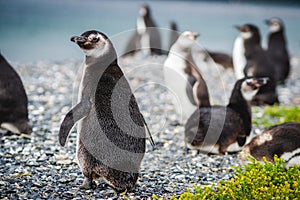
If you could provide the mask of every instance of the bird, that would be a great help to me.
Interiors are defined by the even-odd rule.
[[[233,59],[234,69],[237,75],[237,78],[244,77],[251,77],[249,76],[258,77],[267,77],[270,79],[268,84],[262,87],[252,101],[252,105],[260,105],[269,104],[267,105],[279,104],[278,96],[276,88],[277,84],[276,83],[275,70],[266,52],[262,47],[260,43],[261,42],[261,38],[259,30],[257,26],[253,24],[245,24],[241,26],[236,26],[240,33],[236,40],[234,44],[233,53]],[[242,73],[243,70],[243,76]]]
[[[178,38],[171,48],[167,58],[164,63],[163,69],[165,82],[168,89],[174,94],[173,98],[175,106],[179,100],[180,105],[176,107],[177,112],[182,115],[183,119],[189,117],[191,113],[199,107],[206,107],[210,106],[210,103],[208,89],[206,83],[196,65],[192,55],[192,48],[195,43],[197,38],[199,34],[195,32],[189,31],[183,31]]]
[[[290,59],[288,50],[287,46],[287,42],[285,34],[285,29],[284,22],[279,18],[274,18],[276,17],[269,19],[265,20],[266,24],[269,26],[268,43],[267,49],[266,52],[272,63],[275,68],[276,75],[276,79],[279,84],[284,84],[289,75],[291,66],[290,65]]]
[[[250,155],[259,161],[263,161],[263,157],[265,157],[267,161],[274,163],[274,156],[276,155],[284,160],[285,160],[285,167],[291,167],[294,165],[300,165],[300,123],[296,122],[287,122],[282,124],[278,124],[270,127],[265,130],[260,134],[252,139],[250,143],[245,146],[242,151],[238,155],[239,160],[242,165],[248,163],[247,157]]]
[[[150,7],[146,4],[144,4],[140,7],[139,11],[139,15],[137,19],[137,25],[136,29],[130,38],[126,46],[125,51],[123,56],[131,55],[131,56],[135,54],[136,52],[141,51],[146,55],[161,55],[163,54],[162,50],[161,39],[160,33],[154,20],[152,16]]]
[[[78,130],[77,155],[78,163],[85,178],[80,188],[89,189],[93,187],[93,180],[97,178],[102,178],[111,186],[116,190],[124,192],[132,190],[139,176],[139,170],[145,151],[145,129],[149,130],[142,114],[139,109],[137,102],[127,80],[118,64],[117,55],[114,47],[108,36],[101,32],[94,30],[83,32],[80,36],[71,37],[71,41],[77,44],[86,56],[84,70],[80,86],[78,103],[67,113],[61,124],[59,132],[59,143],[64,147],[70,131],[76,122],[78,122]]]
[[[196,149],[202,152],[217,154],[223,154],[240,150],[242,146],[246,143],[246,138],[250,135],[252,126],[251,119],[251,107],[250,103],[253,98],[260,88],[268,83],[269,78],[265,77],[260,78],[250,77],[244,77],[236,82],[232,91],[228,106],[215,106],[200,108],[195,111],[188,119],[185,125],[185,139],[186,147],[190,149]],[[239,149],[233,149],[237,142]]]
[[[20,76],[14,69],[7,61],[0,52],[0,69],[1,67],[0,76],[0,127],[5,129],[13,133],[24,133],[28,134],[32,133],[32,127],[29,120],[28,115],[28,98],[23,84]]]

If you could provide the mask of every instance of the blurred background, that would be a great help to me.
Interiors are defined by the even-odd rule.
[[[168,28],[169,21],[173,20],[177,23],[179,31],[190,30],[198,32],[202,35],[198,40],[201,46],[209,50],[220,51],[231,54],[234,40],[238,34],[237,30],[232,27],[237,24],[254,23],[259,27],[262,35],[263,45],[265,46],[268,28],[264,23],[264,20],[271,17],[280,17],[285,22],[288,45],[291,56],[299,56],[300,52],[300,2],[296,1],[188,1],[141,1],[119,0],[115,1],[103,0],[50,0],[0,0],[0,51],[8,60],[15,61],[26,61],[49,60],[57,61],[68,59],[82,59],[83,55],[81,51],[70,41],[70,36],[79,35],[86,30],[95,29],[101,31],[112,37],[135,28],[139,7],[146,2],[151,8],[153,18],[159,28]],[[128,33],[124,39],[118,41],[118,46],[123,48],[127,41]],[[166,46],[168,41],[168,35],[162,35],[163,46]]]

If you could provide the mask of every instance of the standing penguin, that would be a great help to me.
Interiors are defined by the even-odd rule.
[[[247,138],[250,134],[252,125],[251,122],[251,108],[250,103],[252,99],[262,86],[268,83],[268,78],[244,78],[237,81],[232,92],[229,103],[226,107],[220,106],[213,106],[205,108],[199,108],[190,116],[185,125],[185,142],[190,149],[197,149],[203,152],[218,154],[224,154],[228,152],[240,150],[245,143]],[[239,149],[231,149],[234,145],[238,143]]]
[[[161,55],[162,54],[161,37],[159,32],[153,19],[152,19],[150,7],[145,4],[140,7],[139,12],[139,16],[137,20],[137,29],[129,40],[125,50],[125,55],[129,55],[128,54],[132,55],[138,51],[140,50],[145,54],[157,55]]]
[[[198,69],[192,56],[192,47],[195,43],[199,33],[188,31],[184,31],[179,37],[176,41],[171,48],[167,58],[164,63],[164,68],[163,68],[166,85],[175,95],[174,101],[176,105],[178,100],[180,101],[180,106],[176,107],[179,114],[183,114],[184,119],[188,117],[195,111],[197,107],[210,107],[209,95],[206,83]]]
[[[268,44],[267,53],[267,54],[271,60],[273,65],[274,65],[276,74],[276,79],[278,83],[284,83],[288,76],[290,71],[290,67],[289,54],[287,48],[287,44],[285,36],[285,30],[284,25],[282,20],[278,18],[272,18],[268,20],[266,20],[266,22],[269,26]]]
[[[77,155],[78,162],[85,179],[81,188],[92,188],[93,179],[102,178],[110,185],[118,191],[127,191],[133,188],[138,178],[140,165],[145,152],[145,121],[139,109],[138,105],[129,85],[123,73],[118,64],[116,52],[110,39],[104,34],[98,31],[93,30],[85,32],[80,36],[75,36],[70,39],[77,44],[86,55],[85,65],[80,87],[79,92],[79,99],[78,103],[72,110],[68,112],[61,125],[59,132],[59,143],[64,146],[69,133],[74,124],[78,121],[78,130]]]
[[[279,103],[276,88],[276,83],[275,70],[265,51],[263,49],[260,44],[261,40],[259,29],[255,25],[251,24],[246,24],[242,26],[235,26],[240,32],[239,40],[235,42],[235,45],[239,45],[238,47],[234,47],[233,57],[234,63],[234,68],[239,71],[238,74],[240,74],[240,70],[242,70],[243,68],[244,76],[248,77],[250,76],[257,77],[267,77],[270,79],[268,84],[262,87],[254,98],[252,103],[256,105],[267,104],[272,105],[276,103]],[[236,60],[240,60],[240,64],[245,64],[244,66],[240,65],[236,66]],[[236,56],[236,49],[240,49],[240,55]]]
[[[29,123],[28,114],[28,101],[26,93],[21,79],[17,73],[5,59],[0,53],[0,114],[0,127],[4,128],[12,132],[17,133],[25,133],[29,134],[32,132],[32,128]]]

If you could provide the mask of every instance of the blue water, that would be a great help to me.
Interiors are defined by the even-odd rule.
[[[120,36],[115,42],[118,49],[124,48],[128,35],[122,32],[134,29],[135,27],[139,6],[145,2],[124,0],[126,1],[74,0],[0,0],[0,50],[9,60],[18,61],[52,60],[57,61],[67,59],[82,59],[83,55],[79,48],[68,40],[71,36],[78,35],[87,30],[94,29],[104,32],[111,37]],[[170,20],[176,20],[180,31],[191,30],[199,32],[201,35],[198,41],[200,45],[210,50],[221,51],[231,53],[233,42],[238,33],[232,26],[236,24],[242,24],[250,22],[255,24],[260,27],[264,45],[268,29],[263,20],[274,16],[282,18],[286,25],[289,48],[291,54],[295,55],[300,53],[300,7],[296,6],[264,4],[255,4],[191,1],[147,1],[152,9],[152,13],[157,25],[163,28],[167,28]],[[166,34],[163,34],[163,39],[164,45],[167,45],[168,39]]]

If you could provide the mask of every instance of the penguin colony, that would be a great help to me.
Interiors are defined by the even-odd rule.
[[[251,155],[259,161],[264,156],[271,162],[275,154],[287,161],[287,167],[300,164],[300,123],[293,122],[272,126],[251,140],[251,105],[259,105],[279,103],[276,88],[277,84],[284,84],[290,72],[289,54],[285,37],[285,28],[282,20],[278,18],[272,18],[265,21],[270,30],[267,50],[261,47],[261,38],[258,27],[253,24],[245,24],[241,26],[236,26],[239,34],[234,43],[232,57],[226,54],[211,52],[207,53],[220,64],[225,60],[224,68],[234,68],[237,79],[233,89],[227,106],[210,105],[209,90],[201,73],[201,66],[197,66],[194,60],[193,47],[199,34],[191,31],[185,31],[179,35],[175,21],[170,24],[172,32],[170,36],[169,51],[163,67],[166,84],[174,94],[174,102],[180,101],[179,111],[183,114],[185,128],[184,135],[186,147],[190,149],[197,149],[201,152],[216,154],[225,154],[229,152],[241,151],[238,156],[241,162],[245,164],[247,155]],[[64,147],[69,134],[74,125],[78,124],[77,148],[76,152],[79,166],[85,178],[80,188],[87,189],[94,187],[93,179],[103,178],[111,187],[120,192],[125,192],[133,189],[139,177],[139,169],[145,153],[146,134],[149,130],[132,91],[118,63],[117,55],[113,45],[109,38],[102,32],[93,30],[85,32],[79,36],[72,37],[71,41],[77,44],[86,56],[79,92],[78,102],[66,115],[60,127],[59,134],[59,143]],[[0,127],[15,133],[31,133],[32,129],[28,117],[28,102],[25,90],[20,77],[0,53]],[[160,35],[152,16],[148,5],[143,5],[140,9],[137,21],[137,30],[129,40],[126,51],[126,55],[133,55],[139,50],[146,54],[153,55],[162,55]],[[154,145],[151,136],[149,141]]]

